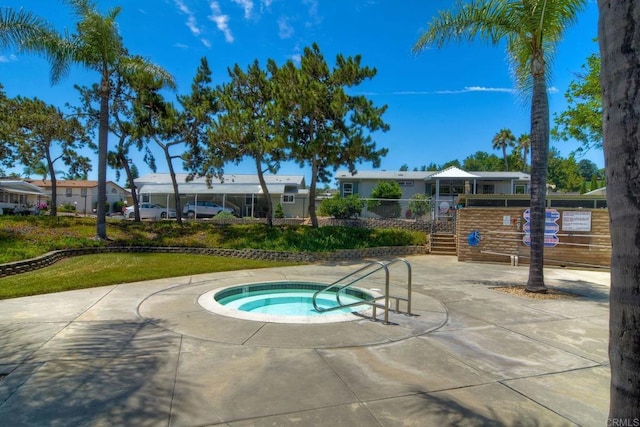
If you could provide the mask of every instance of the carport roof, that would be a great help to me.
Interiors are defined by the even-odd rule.
[[[260,185],[252,184],[213,184],[209,187],[200,183],[191,183],[187,184],[178,184],[179,194],[263,194]],[[173,186],[170,184],[149,184],[141,186],[140,193],[151,194],[173,194]],[[285,191],[285,184],[272,184],[266,186],[271,194],[283,194]]]
[[[41,195],[45,195],[44,191],[40,188],[32,184],[28,183],[24,181],[16,180],[5,180],[0,182],[0,189],[7,192],[21,194]]]

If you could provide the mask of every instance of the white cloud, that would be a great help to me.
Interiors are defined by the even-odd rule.
[[[459,94],[477,92],[509,93],[515,93],[517,90],[510,88],[489,87],[475,86],[469,86],[462,89],[450,90],[424,91],[397,91],[393,92],[393,95],[436,95]]]
[[[312,21],[305,23],[309,27],[317,25],[321,23],[322,19],[318,12],[319,6],[318,0],[303,0],[303,4],[308,6],[308,14]]]
[[[16,56],[12,54],[8,56],[0,55],[0,63],[6,63],[13,62],[17,61],[17,56]]]
[[[291,54],[289,58],[297,64],[300,64],[301,62],[301,54]]]
[[[222,14],[219,4],[215,1],[210,3],[210,6],[212,13],[208,18],[215,23],[217,27],[224,35],[225,39],[229,44],[235,41],[229,26],[229,16]]]
[[[241,6],[244,10],[244,15],[245,19],[247,19],[251,18],[252,13],[254,5],[252,0],[231,0]]]
[[[182,0],[174,0],[174,2],[179,11],[187,16],[185,24],[189,29],[192,34],[197,37],[201,36],[202,30],[198,24],[197,20],[195,15]],[[207,47],[211,47],[209,41],[203,38],[199,38],[202,44]]]
[[[457,94],[475,92],[485,92],[508,93],[514,93],[516,89],[510,88],[491,87],[473,86],[468,86],[463,89],[457,90],[442,90],[433,92],[436,94]]]
[[[279,31],[279,35],[280,39],[287,39],[293,36],[294,32],[294,28],[290,25],[289,20],[287,17],[280,17],[277,22]]]

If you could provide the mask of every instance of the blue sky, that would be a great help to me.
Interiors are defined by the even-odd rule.
[[[382,161],[381,170],[398,170],[403,163],[412,167],[464,158],[480,150],[501,155],[491,147],[491,139],[501,128],[510,128],[516,136],[529,132],[529,102],[516,95],[504,46],[493,47],[481,42],[451,44],[442,49],[429,49],[415,55],[410,50],[435,12],[452,6],[454,0],[323,0],[97,0],[101,12],[116,5],[123,6],[118,22],[125,45],[131,54],[140,54],[171,72],[178,83],[177,93],[187,93],[201,56],[206,56],[213,73],[214,85],[228,80],[227,69],[237,63],[244,69],[257,58],[264,65],[269,57],[279,63],[299,57],[305,47],[317,42],[329,64],[334,64],[336,53],[348,56],[360,54],[364,64],[378,69],[377,76],[354,90],[364,93],[377,105],[389,105],[384,117],[390,128],[389,132],[373,134],[378,146],[389,148],[389,153]],[[79,103],[73,84],[89,85],[98,81],[97,73],[75,66],[66,78],[54,87],[49,82],[49,65],[44,60],[16,52],[0,51],[0,82],[9,96],[35,96],[57,106]],[[575,25],[568,30],[553,63],[550,96],[551,115],[566,108],[564,93],[590,54],[597,51],[597,4],[591,0]],[[73,18],[61,1],[52,0],[5,0],[2,6],[25,8],[53,22],[59,30],[74,30]],[[256,173],[250,161],[239,165],[226,165],[225,172]],[[577,147],[577,143],[551,141],[565,157]],[[294,164],[284,164],[280,174],[310,174]],[[602,151],[592,151],[584,157],[604,167]],[[167,172],[167,168],[158,152],[158,172]],[[142,175],[150,171],[140,160],[138,166]],[[364,163],[358,169],[370,171],[372,165]],[[96,165],[88,178],[95,179],[98,170]],[[115,179],[114,171],[109,171],[109,179]]]

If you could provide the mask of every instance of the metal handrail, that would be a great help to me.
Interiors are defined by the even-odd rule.
[[[317,297],[320,293],[328,291],[333,288],[340,285],[344,280],[349,278],[359,273],[368,269],[372,266],[377,264],[379,266],[376,269],[363,276],[359,277],[347,284],[343,285],[343,289],[344,288],[348,287],[369,276],[381,270],[382,269],[386,269],[386,264],[380,261],[372,261],[367,264],[361,268],[343,277],[332,283],[325,288],[321,289],[314,293],[312,300],[313,305],[315,310],[319,312],[327,311],[341,307],[322,308],[317,305],[316,300]]]
[[[375,316],[375,309],[377,300],[384,298],[384,306],[385,312],[384,319],[384,323],[389,323],[388,317],[389,307],[390,291],[389,293],[390,277],[389,266],[402,261],[407,266],[407,298],[393,296],[396,301],[396,311],[399,311],[399,300],[407,300],[407,314],[411,314],[412,275],[412,271],[410,263],[405,258],[396,258],[391,261],[386,263],[379,261],[373,261],[359,269],[343,277],[326,287],[314,293],[312,301],[315,310],[319,312],[329,311],[363,304],[368,305],[372,305],[374,309],[374,318]],[[383,296],[375,298],[372,300],[365,300],[347,304],[343,304],[340,299],[340,293],[362,280],[383,269],[385,270],[385,292]],[[336,293],[336,299],[339,306],[325,308],[319,307],[316,302],[317,296],[321,293],[329,290],[341,284],[345,280],[372,267],[376,266],[373,270],[364,275],[360,276],[348,283],[341,286]]]

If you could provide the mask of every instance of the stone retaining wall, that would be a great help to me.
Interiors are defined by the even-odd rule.
[[[319,220],[319,226],[332,226],[355,227],[371,229],[382,228],[397,228],[428,233],[430,230],[431,221],[418,220],[386,219],[338,219],[325,217],[321,217]]]
[[[83,255],[106,253],[163,253],[196,254],[229,257],[249,259],[297,262],[334,262],[358,260],[368,258],[383,258],[427,254],[429,249],[425,246],[400,246],[398,247],[381,247],[334,251],[336,252],[281,252],[250,249],[239,250],[215,248],[167,247],[99,247],[63,250],[53,251],[36,258],[4,264],[0,265],[0,277],[18,274],[46,267],[64,258]]]

